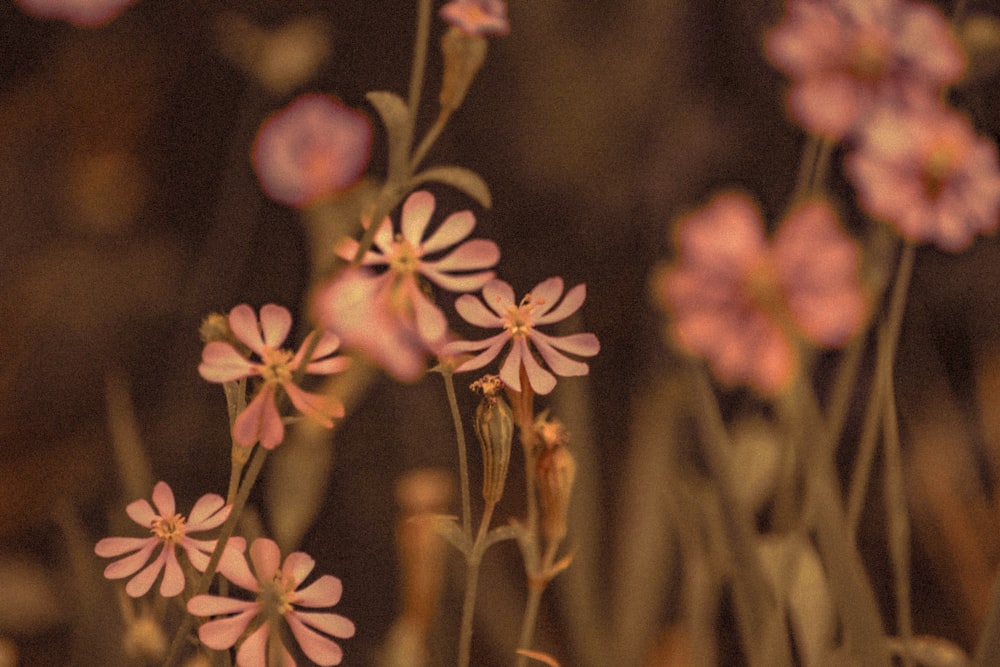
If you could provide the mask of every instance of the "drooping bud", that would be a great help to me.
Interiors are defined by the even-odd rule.
[[[487,49],[487,40],[480,35],[470,35],[455,27],[450,27],[442,37],[441,46],[444,63],[444,69],[439,100],[443,113],[450,113],[459,107],[464,99],[469,87],[485,60]]]
[[[576,464],[567,446],[559,445],[545,450],[538,457],[536,470],[537,482],[542,520],[542,531],[549,546],[557,544],[566,536],[568,509],[575,473]]]
[[[488,376],[473,383],[472,388],[481,392],[483,397],[476,411],[474,427],[482,449],[484,470],[483,491],[484,500],[488,503],[497,503],[502,495],[509,465],[514,428],[514,419],[510,408],[500,394],[503,385],[498,376]]]

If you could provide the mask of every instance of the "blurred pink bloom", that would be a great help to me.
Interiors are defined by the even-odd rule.
[[[220,495],[206,494],[197,501],[187,519],[175,511],[175,500],[171,488],[161,480],[154,487],[152,497],[155,511],[145,499],[135,500],[126,507],[127,514],[139,525],[150,530],[152,536],[143,538],[110,537],[100,540],[95,546],[95,554],[107,558],[129,555],[107,566],[103,575],[110,579],[119,579],[138,573],[126,584],[126,593],[132,597],[139,597],[148,592],[162,569],[164,573],[159,592],[163,597],[173,597],[182,592],[185,585],[185,578],[176,554],[176,546],[183,548],[191,564],[199,571],[205,571],[217,540],[199,540],[191,538],[188,534],[214,529],[224,523],[231,510]],[[162,543],[162,548],[155,560],[149,562],[152,552]]]
[[[224,616],[206,622],[199,627],[199,638],[205,646],[215,650],[224,650],[233,646],[249,628],[249,633],[243,640],[237,652],[237,666],[242,667],[265,667],[269,653],[268,645],[272,638],[280,642],[280,629],[272,625],[280,616],[284,619],[305,655],[316,664],[324,666],[340,664],[343,657],[342,648],[326,637],[348,638],[354,635],[355,627],[351,620],[336,614],[301,610],[297,607],[316,608],[331,607],[339,602],[342,592],[341,580],[329,575],[323,575],[304,588],[298,589],[315,566],[315,560],[303,552],[290,553],[281,565],[279,548],[273,540],[262,538],[254,541],[249,549],[253,572],[241,552],[227,549],[220,562],[219,572],[235,585],[256,594],[256,600],[250,601],[210,595],[196,595],[187,604],[188,611],[197,616]],[[285,665],[296,665],[283,643],[280,648]]]
[[[272,449],[284,439],[284,428],[276,403],[277,391],[280,386],[298,410],[328,428],[332,426],[332,417],[343,417],[344,407],[333,398],[304,391],[293,382],[293,376],[304,362],[304,357],[315,333],[309,334],[296,353],[280,347],[290,331],[292,320],[288,309],[270,303],[260,308],[260,321],[250,306],[243,304],[232,309],[227,320],[235,337],[260,358],[260,362],[251,361],[238,352],[229,342],[211,341],[204,347],[199,372],[206,381],[222,383],[254,376],[260,377],[263,382],[253,399],[235,421],[233,427],[233,438],[240,445],[251,446],[259,440],[263,448]],[[349,358],[331,356],[339,346],[339,339],[331,333],[324,332],[305,368],[307,373],[325,375],[340,372],[349,365]]]
[[[905,238],[915,242],[934,242],[944,250],[957,251],[966,248],[977,233],[991,233],[996,229],[1000,212],[1000,178],[996,146],[989,140],[979,137],[965,117],[939,104],[903,110],[884,109],[865,128],[858,146],[845,160],[846,171],[857,192],[862,208],[872,215],[896,226]]]
[[[446,342],[448,331],[446,316],[427,294],[427,281],[452,292],[466,292],[479,289],[496,274],[488,268],[498,263],[500,252],[495,242],[479,239],[466,240],[475,225],[475,216],[467,210],[451,214],[431,233],[426,232],[435,207],[435,198],[427,191],[418,191],[408,197],[402,206],[400,232],[394,235],[392,220],[386,216],[374,238],[374,248],[364,255],[361,268],[347,270],[319,289],[314,300],[315,315],[318,322],[341,337],[346,346],[359,349],[394,376],[405,381],[417,380],[425,370],[425,357]],[[359,247],[357,240],[344,239],[335,250],[344,260],[352,260]],[[386,267],[380,274],[366,267]]]
[[[366,169],[370,156],[372,137],[371,123],[363,113],[348,107],[335,97],[322,94],[307,94],[299,97],[284,108],[270,115],[261,125],[252,149],[252,161],[264,192],[277,203],[297,207],[306,206],[325,196],[346,190],[357,182]]]
[[[479,35],[507,35],[510,30],[506,0],[453,0],[440,8],[440,15],[447,23],[460,29],[467,34],[474,36]]]
[[[743,194],[730,192],[717,195],[705,206],[680,221],[676,230],[679,259],[654,280],[654,290],[672,316],[673,332],[681,347],[707,360],[716,376],[725,384],[745,383],[768,395],[784,390],[794,377],[798,364],[791,325],[819,346],[840,346],[862,326],[868,303],[860,284],[858,247],[840,228],[835,214],[827,203],[811,200],[791,210],[769,247],[764,235],[764,225],[755,203]]]
[[[775,66],[793,79],[788,99],[790,113],[807,131],[840,139],[856,127],[861,117],[880,103],[907,103],[911,100],[937,96],[944,85],[956,82],[965,70],[964,56],[943,15],[929,4],[904,0],[788,0],[785,18],[767,36],[765,44],[766,53]]]
[[[77,27],[92,28],[101,26],[110,22],[123,12],[125,8],[134,3],[136,0],[14,0],[16,4],[28,15],[40,19],[52,19],[63,20]]]
[[[468,322],[480,327],[503,329],[499,334],[481,341],[458,341],[447,344],[440,352],[441,356],[473,352],[480,353],[456,368],[457,373],[483,367],[497,357],[503,347],[511,341],[511,350],[501,365],[499,375],[506,385],[516,391],[521,392],[520,369],[523,363],[531,388],[538,394],[549,394],[556,384],[554,375],[540,365],[528,343],[532,342],[544,361],[555,374],[563,377],[588,375],[588,364],[567,357],[564,353],[586,357],[595,356],[600,350],[599,342],[593,333],[584,333],[554,338],[543,333],[535,327],[561,321],[573,314],[582,306],[586,296],[586,285],[580,284],[568,291],[560,304],[564,286],[562,278],[554,277],[541,282],[518,303],[510,284],[498,279],[491,280],[482,289],[483,302],[471,295],[462,295],[455,303],[456,310]]]

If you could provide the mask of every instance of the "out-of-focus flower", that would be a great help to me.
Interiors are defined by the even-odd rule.
[[[1000,174],[996,147],[991,141],[978,137],[966,117],[940,105],[902,110],[885,109],[867,125],[856,150],[847,156],[845,163],[848,176],[857,192],[862,208],[875,217],[894,224],[904,237],[915,242],[933,242],[946,251],[958,251],[968,246],[977,233],[992,232],[996,229],[1000,212]]]
[[[371,149],[372,131],[370,120],[361,112],[348,107],[335,97],[323,94],[306,94],[297,98],[284,108],[269,116],[261,126],[252,149],[252,162],[265,193],[276,202],[293,207],[307,206],[326,196],[346,190],[358,181],[368,164]]]
[[[206,494],[197,501],[187,519],[176,511],[174,495],[168,484],[160,480],[154,487],[152,497],[155,510],[145,498],[134,501],[126,507],[126,511],[133,521],[149,530],[153,535],[143,538],[111,537],[100,540],[95,546],[95,554],[108,558],[129,555],[105,567],[104,576],[110,579],[119,579],[136,574],[128,583],[125,590],[132,597],[139,597],[148,592],[162,569],[164,573],[159,592],[165,597],[177,596],[185,587],[185,578],[176,554],[176,547],[181,546],[190,562],[198,571],[204,571],[216,544],[215,540],[194,539],[188,534],[212,530],[225,522],[231,510],[220,495]],[[159,555],[150,563],[150,557],[158,545],[163,545]]]
[[[229,649],[247,632],[237,651],[237,666],[242,667],[266,667],[270,641],[281,643],[279,650],[285,665],[296,665],[280,638],[281,629],[276,626],[278,617],[284,619],[305,655],[319,666],[339,665],[343,657],[342,649],[326,636],[348,638],[355,634],[355,625],[343,616],[327,612],[303,611],[300,607],[311,609],[331,607],[339,602],[342,592],[341,581],[331,575],[323,575],[301,589],[301,585],[314,568],[316,562],[304,552],[292,552],[282,562],[278,545],[270,539],[260,538],[251,543],[249,553],[252,572],[242,552],[227,549],[220,561],[219,572],[235,585],[256,594],[256,599],[252,601],[209,595],[196,595],[187,604],[188,611],[197,616],[224,616],[203,623],[199,629],[199,637],[203,644],[215,650]]]
[[[536,475],[542,522],[542,531],[549,545],[559,544],[567,535],[567,523],[569,504],[575,477],[576,466],[574,458],[566,446],[558,445],[543,450],[537,459],[536,468]]]
[[[458,28],[467,34],[472,36],[491,35],[507,35],[510,30],[506,0],[453,0],[440,8],[440,15],[447,23]]]
[[[345,347],[358,349],[395,377],[404,381],[414,381],[424,373],[427,352],[436,352],[447,340],[447,322],[443,313],[427,294],[428,282],[453,292],[465,292],[478,289],[496,274],[488,269],[497,263],[500,251],[494,242],[480,239],[466,240],[475,225],[475,218],[469,210],[449,215],[435,231],[425,235],[436,201],[429,192],[419,191],[410,195],[402,207],[400,233],[394,234],[391,218],[385,217],[374,238],[374,248],[364,255],[361,267],[347,269],[317,290],[313,302],[316,321],[342,338]],[[353,260],[359,242],[345,238],[337,247],[337,253],[344,259]],[[385,267],[384,271],[377,273],[367,267]]]
[[[653,287],[656,296],[672,316],[672,331],[682,348],[706,359],[719,379],[728,384],[746,383],[767,395],[782,391],[795,376],[797,358],[792,339],[797,330],[816,344],[833,347],[841,345],[862,326],[867,310],[867,299],[860,282],[858,246],[840,229],[836,215],[825,201],[813,200],[799,205],[788,214],[770,247],[764,237],[763,222],[755,203],[741,193],[728,192],[715,196],[708,204],[680,221],[676,229],[679,260],[655,276]]]
[[[481,368],[495,359],[506,344],[511,342],[511,350],[501,365],[499,375],[506,385],[516,391],[521,392],[520,370],[523,365],[531,387],[537,394],[549,394],[556,384],[554,374],[565,377],[587,375],[590,369],[586,363],[570,358],[566,354],[587,357],[596,355],[600,348],[597,338],[592,332],[555,337],[544,334],[536,328],[566,319],[581,307],[586,297],[586,285],[580,284],[568,291],[560,303],[564,288],[562,278],[554,277],[541,282],[518,303],[510,284],[498,279],[487,282],[482,291],[483,302],[471,295],[462,295],[455,303],[456,310],[468,322],[480,327],[502,329],[501,333],[481,341],[455,341],[444,346],[441,355],[452,355],[467,352],[480,352],[476,356],[457,367],[456,373]],[[528,343],[530,339],[552,373],[540,365]]]
[[[288,309],[269,303],[260,309],[260,321],[250,306],[243,304],[233,308],[229,315],[229,326],[235,337],[261,359],[256,363],[240,354],[228,341],[210,341],[203,350],[199,373],[207,381],[222,383],[255,376],[263,381],[257,393],[233,424],[233,438],[238,444],[249,447],[259,440],[263,447],[270,449],[281,443],[284,437],[284,427],[276,403],[278,388],[283,390],[297,409],[326,427],[332,427],[332,417],[343,417],[344,406],[333,398],[304,391],[293,380],[294,373],[306,362],[305,373],[324,375],[340,372],[349,365],[349,358],[331,356],[339,346],[339,339],[331,333],[324,332],[307,363],[304,357],[316,333],[311,333],[295,353],[280,347],[290,331],[292,320]]]
[[[936,96],[944,86],[957,81],[964,71],[965,60],[957,40],[949,31],[947,21],[937,9],[926,3],[906,0],[788,0],[785,18],[768,35],[765,43],[766,53],[775,66],[793,79],[788,99],[790,113],[806,130],[839,139],[856,127],[861,117],[883,102],[895,104]]]
[[[130,5],[136,0],[14,0],[16,4],[28,15],[40,19],[52,19],[65,21],[77,27],[90,28],[100,27],[110,22],[123,12]]]

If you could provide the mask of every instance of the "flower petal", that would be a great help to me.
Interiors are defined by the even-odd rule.
[[[252,308],[246,304],[240,304],[231,310],[229,316],[229,323],[234,335],[242,342],[259,355],[264,351],[264,342],[261,334],[257,317]]]
[[[208,342],[202,352],[202,361],[198,368],[199,373],[206,381],[219,383],[231,381],[257,374],[257,365],[251,362],[236,351],[229,343],[221,341]]]
[[[544,315],[554,308],[563,292],[564,288],[564,281],[559,277],[553,277],[543,281],[534,287],[530,292],[531,300],[536,307],[533,313],[533,319],[538,323]]]
[[[298,551],[290,554],[286,557],[282,566],[282,573],[293,580],[296,588],[300,585],[313,569],[315,566],[315,560],[304,552]]]
[[[185,577],[176,555],[176,547],[169,545],[165,545],[164,551],[166,556],[164,569],[164,573],[160,588],[160,594],[166,598],[174,597],[183,591],[186,583]]]
[[[149,591],[152,585],[162,569],[166,561],[166,553],[168,548],[173,548],[165,544],[159,556],[148,565],[130,580],[126,586],[126,593],[133,598],[141,597]]]
[[[577,311],[582,305],[586,297],[586,284],[581,284],[574,287],[568,291],[559,306],[552,310],[546,308],[541,315],[537,315],[533,318],[536,325],[542,325],[560,321],[565,319]]]
[[[342,649],[334,642],[308,628],[304,623],[297,618],[298,614],[289,612],[285,617],[288,624],[299,645],[310,660],[323,667],[339,664],[343,658]]]
[[[140,538],[118,537],[102,538],[95,546],[94,550],[97,555],[106,558],[119,556],[126,553],[130,553],[139,550],[151,542],[155,543],[157,541],[155,537]]]
[[[204,645],[215,650],[224,650],[233,646],[250,622],[258,614],[257,603],[244,603],[249,606],[239,613],[231,617],[214,619],[202,624],[198,631],[199,638]],[[208,615],[210,607],[205,599],[226,600],[218,597],[205,595],[194,597],[188,604],[188,608],[191,613],[199,615]],[[196,604],[197,612],[192,610],[192,604]],[[227,613],[220,610],[216,613]],[[257,664],[263,665],[263,661]]]
[[[405,284],[406,293],[413,308],[416,328],[424,342],[432,346],[443,339],[447,331],[447,321],[441,309],[426,296],[413,278],[409,277]]]
[[[403,238],[416,247],[420,246],[425,231],[435,207],[435,199],[429,191],[418,191],[411,194],[404,202],[401,213],[401,230]]]
[[[522,391],[520,380],[520,369],[522,356],[526,353],[526,344],[524,338],[513,339],[513,342],[510,352],[501,365],[499,375],[502,381],[509,387],[515,391]]]
[[[575,355],[587,357],[594,356],[600,351],[600,345],[596,336],[591,333],[583,333],[560,337],[551,337],[537,330],[533,330],[530,335],[531,339],[536,342],[540,340],[563,352]]]
[[[258,538],[250,545],[250,557],[257,580],[261,582],[270,582],[281,565],[280,550],[276,543],[272,540],[267,538]]]
[[[275,391],[273,384],[265,384],[243,412],[236,419],[233,426],[233,437],[238,444],[248,447],[259,441],[264,448],[272,449],[283,441],[284,435],[284,428],[275,403],[274,395]]]
[[[504,322],[502,318],[485,307],[482,301],[474,296],[468,294],[460,296],[454,303],[456,310],[462,318],[471,324],[484,328],[499,328],[504,326]]]
[[[490,338],[480,341],[457,341],[446,345],[440,352],[440,356],[450,356],[482,349],[481,353],[457,367],[454,372],[464,372],[481,368],[495,359],[510,338],[509,334],[505,331]]]
[[[210,493],[200,497],[188,515],[186,532],[198,532],[215,528],[223,524],[231,511],[231,507],[226,507],[225,500],[218,494]]]
[[[327,428],[331,428],[333,424],[330,417],[343,417],[344,409],[340,403],[331,397],[304,391],[293,383],[287,383],[284,388],[295,408],[305,415]]]
[[[309,626],[334,637],[344,638],[348,638],[353,636],[356,630],[354,623],[341,615],[323,612],[312,612],[294,611],[289,615],[294,617],[299,621]]]
[[[432,282],[442,288],[455,293],[471,292],[479,290],[490,280],[494,279],[496,275],[494,271],[486,271],[468,274],[453,275],[440,272],[428,267],[424,266],[420,272]]]
[[[589,374],[589,367],[586,363],[571,359],[560,352],[548,341],[541,337],[536,336],[537,332],[532,332],[532,341],[550,369],[557,375],[565,377],[576,376],[583,376]]]
[[[523,339],[518,340],[525,348],[522,359],[530,385],[536,394],[543,395],[550,393],[556,384],[556,378],[549,372],[540,365],[531,353]]]
[[[338,578],[331,575],[323,575],[301,590],[296,591],[294,603],[306,607],[329,607],[337,604],[340,600],[342,593],[342,583]]]
[[[250,601],[220,596],[202,594],[192,597],[186,605],[188,612],[196,616],[214,616],[241,613],[249,611],[256,611],[259,607],[259,603],[255,601]]]
[[[285,340],[291,329],[292,319],[290,312],[284,307],[274,304],[265,304],[260,311],[260,320],[264,343],[271,348],[278,348]]]
[[[151,554],[160,541],[153,537],[147,539],[141,549],[133,554],[110,564],[104,569],[104,576],[109,579],[118,579],[130,576],[136,572],[147,563]]]
[[[447,272],[479,270],[495,266],[499,260],[500,256],[499,247],[493,241],[481,239],[474,239],[464,243],[437,261],[424,261],[424,266],[430,266],[439,271]]]
[[[307,372],[316,375],[328,375],[342,372],[351,366],[351,358],[343,356],[335,356],[319,361],[313,362],[307,366]]]
[[[499,279],[494,279],[485,284],[482,291],[483,299],[487,306],[496,312],[500,317],[504,316],[509,308],[517,305],[515,301],[515,295],[511,286],[507,283]]]
[[[428,238],[422,245],[422,250],[424,255],[435,253],[456,244],[469,236],[476,223],[475,217],[471,211],[465,210],[450,214],[442,223]]]
[[[270,633],[270,624],[265,622],[245,639],[240,646],[237,652],[237,663],[238,667],[264,667],[267,663],[268,651],[267,646]]]
[[[257,593],[261,589],[258,580],[250,570],[245,555],[237,548],[233,548],[233,542],[235,538],[231,538],[228,542],[219,562],[218,571],[231,582],[243,589]]]
[[[143,499],[139,499],[134,501],[126,506],[126,512],[130,518],[138,524],[146,529],[150,529],[154,520],[159,517],[147,500]]]

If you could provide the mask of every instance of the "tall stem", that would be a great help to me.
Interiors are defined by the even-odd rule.
[[[472,540],[471,517],[471,502],[467,450],[463,424],[458,406],[453,380],[453,374],[449,371],[442,371],[457,441],[458,449],[462,510],[462,522],[463,532],[468,543]]]
[[[473,625],[477,595],[479,572],[483,553],[485,549],[485,542],[495,506],[494,502],[487,502],[474,545],[467,557],[466,583],[463,604],[463,608],[459,640],[459,648],[458,667],[466,667],[470,664],[471,656],[471,643],[473,632]]]

